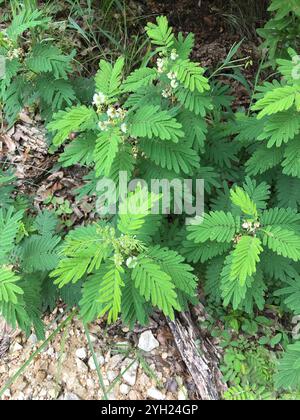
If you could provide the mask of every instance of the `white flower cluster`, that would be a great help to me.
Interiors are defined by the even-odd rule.
[[[177,74],[176,72],[169,72],[167,76],[171,81],[171,83],[170,84],[173,89],[176,89],[178,87]]]
[[[259,222],[255,222],[253,223],[251,222],[245,221],[242,225],[243,229],[245,229],[251,232],[253,232],[261,226]]]
[[[115,253],[114,256],[114,262],[115,266],[120,267],[121,267],[124,261],[124,260],[121,254],[117,253]]]
[[[137,258],[135,257],[129,257],[126,261],[126,266],[131,269],[135,268],[137,264]]]
[[[110,127],[115,126],[119,123],[121,123],[120,126],[121,131],[125,134],[127,133],[127,125],[124,121],[127,113],[128,112],[120,107],[116,107],[109,105],[106,110],[107,119],[103,121],[99,121],[98,126],[102,131],[107,131]],[[97,113],[103,113],[103,112],[107,105],[108,99],[106,95],[101,92],[99,92],[94,95],[93,99],[93,103],[97,108]]]
[[[172,90],[177,88],[179,85],[178,81],[177,80],[177,73],[172,71],[167,74],[168,79],[170,80],[170,84],[167,88],[162,91],[162,95],[164,98],[168,98],[172,96]]]
[[[18,48],[8,51],[7,57],[9,61],[11,61],[16,58],[18,59],[19,58],[23,55],[23,50],[21,48]]]
[[[157,61],[157,69],[158,73],[162,73],[166,70],[168,62],[167,58],[158,58]]]
[[[169,59],[166,57],[161,57],[157,59],[157,69],[158,73],[163,73],[167,70],[169,62]],[[177,60],[179,56],[177,53],[176,49],[173,49],[171,53],[170,58],[172,61],[176,61]]]
[[[176,49],[173,49],[171,53],[171,56],[170,57],[172,61],[174,61],[178,59],[179,58],[179,54],[178,56]]]
[[[107,96],[101,92],[97,92],[99,93],[95,93],[95,95],[93,97],[93,105],[97,106],[97,108],[101,108],[102,106],[103,105],[107,103]]]

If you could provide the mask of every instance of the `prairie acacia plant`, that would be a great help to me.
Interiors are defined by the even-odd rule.
[[[127,172],[129,178],[137,169],[145,179],[151,179],[154,172],[161,171],[155,178],[165,178],[172,179],[183,174],[193,174],[199,167],[199,152],[203,147],[206,128],[205,113],[210,108],[209,85],[202,68],[188,59],[193,43],[192,35],[185,38],[181,35],[176,39],[165,17],[159,17],[156,24],[148,24],[146,30],[156,49],[156,67],[144,67],[136,70],[123,81],[124,58],[120,57],[114,65],[102,60],[95,80],[96,90],[91,107],[79,105],[56,114],[47,128],[54,133],[53,142],[54,147],[61,146],[75,130],[79,135],[66,147],[59,160],[65,167],[77,163],[92,166],[91,180],[85,188],[94,191],[97,180],[105,176],[117,182],[120,170]],[[165,222],[161,216],[151,214],[152,205],[161,198],[149,193],[148,206],[144,214],[133,215],[120,208],[120,215],[110,224],[81,227],[68,234],[63,247],[61,262],[51,275],[60,286],[85,278],[81,303],[82,313],[87,321],[108,312],[108,321],[115,321],[121,311],[125,321],[132,323],[137,320],[144,324],[152,307],[157,305],[167,316],[174,317],[174,310],[181,310],[195,297],[196,281],[191,268],[178,253],[153,240]],[[120,205],[132,209],[130,202],[137,200],[138,188]]]
[[[11,125],[15,122],[19,114],[25,106],[39,105],[43,118],[50,119],[53,112],[71,104],[75,98],[75,93],[69,79],[69,75],[72,71],[72,61],[76,52],[67,55],[63,54],[61,50],[49,41],[45,42],[42,35],[48,27],[49,19],[43,16],[43,12],[37,9],[33,11],[25,7],[14,18],[8,28],[0,33],[0,56],[5,58],[5,72],[4,77],[0,79],[0,101],[3,106],[5,119]]]
[[[124,75],[124,60],[121,56],[114,64],[101,59],[95,79],[95,93],[89,104],[77,101],[76,105],[56,112],[48,126],[52,139],[52,151],[60,151],[59,162],[64,167],[79,165],[90,168],[84,184],[78,191],[78,198],[98,195],[97,183],[106,177],[118,184],[120,172],[126,172],[129,180],[137,177],[148,182],[154,179],[162,180],[205,179],[205,216],[202,224],[185,226],[186,214],[153,214],[152,209],[163,198],[161,193],[145,192],[141,182],[119,205],[117,214],[103,217],[93,224],[83,225],[59,236],[52,230],[53,249],[48,250],[55,258],[51,267],[43,260],[45,276],[41,286],[50,288],[54,296],[72,296],[69,303],[78,305],[83,321],[88,322],[104,315],[109,322],[114,322],[120,314],[125,322],[131,326],[137,321],[144,325],[155,307],[171,318],[196,300],[197,276],[201,279],[207,300],[217,308],[221,305],[229,312],[253,315],[267,307],[278,307],[284,313],[300,314],[299,297],[300,224],[299,201],[300,81],[295,75],[295,51],[289,50],[292,58],[276,62],[282,78],[258,87],[253,98],[253,104],[247,112],[232,112],[230,88],[218,80],[218,70],[211,76],[198,64],[189,59],[194,43],[193,34],[175,36],[165,17],[158,17],[155,23],[147,24],[146,32],[155,50],[144,59],[145,64],[128,75]],[[3,290],[0,295],[0,305],[27,307],[21,285],[24,270],[39,270],[40,265],[33,263],[29,266],[17,244],[4,252],[1,264]],[[287,350],[275,378],[277,387],[300,387],[299,343],[293,343]],[[23,216],[16,211],[2,214],[2,229],[13,224],[17,226],[11,237],[14,241]],[[23,237],[20,246],[37,241],[36,234],[44,236],[35,226],[34,239]],[[144,211],[137,215],[129,211],[139,201],[143,201]],[[227,397],[235,397],[240,391],[240,384],[234,383]],[[255,388],[246,383],[243,395],[255,395]],[[21,256],[16,264],[10,263],[16,248]],[[11,321],[20,323],[23,318],[9,318],[10,312],[0,309]]]

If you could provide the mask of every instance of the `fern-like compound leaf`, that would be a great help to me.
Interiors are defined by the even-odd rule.
[[[119,130],[112,130],[107,131],[103,132],[97,137],[94,153],[95,166],[96,172],[96,176],[104,175],[108,177],[111,171],[114,160],[118,152],[121,141],[121,136]]]
[[[95,80],[96,87],[97,91],[102,93],[108,97],[111,100],[119,94],[120,87],[122,80],[122,73],[124,65],[124,58],[120,56],[113,67],[108,61],[102,60],[100,62],[100,66],[99,70],[96,75]]]
[[[16,284],[20,279],[11,269],[4,266],[0,267],[0,302],[10,303],[17,304],[19,295],[23,295],[23,290]]]
[[[158,46],[158,50],[170,49],[174,44],[174,40],[175,38],[171,27],[169,27],[168,20],[165,16],[160,16],[156,18],[156,24],[152,23],[148,23],[146,29],[147,34],[153,44]]]
[[[177,74],[177,78],[181,83],[184,87],[192,92],[197,91],[202,93],[210,89],[209,83],[207,78],[203,76],[204,72],[204,69],[200,67],[200,65],[189,60],[179,60],[174,67],[174,70]]]
[[[259,238],[248,236],[243,236],[238,242],[235,248],[231,254],[231,281],[237,281],[243,286],[246,282],[247,278],[251,277],[256,271],[257,264],[260,260],[259,256],[263,250],[261,242]]]
[[[136,265],[132,271],[132,278],[141,295],[145,298],[146,301],[151,301],[152,305],[156,306],[162,310],[164,314],[174,320],[174,309],[179,309],[176,292],[175,291],[175,286],[172,281],[170,276],[161,269],[160,265],[156,263],[153,259],[145,255],[140,255],[137,260]]]
[[[231,242],[235,234],[239,228],[239,223],[238,219],[234,217],[231,213],[226,213],[222,211],[218,211],[205,214],[203,222],[198,224],[192,225],[188,227],[188,239],[197,243],[203,243],[207,241],[226,242]]]
[[[52,132],[56,132],[56,133],[53,139],[53,143],[55,146],[59,146],[64,143],[64,142],[72,132],[76,132],[96,125],[96,116],[94,110],[83,105],[71,108],[70,108],[65,111],[61,111],[53,116],[53,121],[48,124],[48,129]]]
[[[181,124],[166,111],[162,111],[159,106],[150,106],[150,105],[142,108],[137,111],[131,119],[129,129],[131,136],[136,137],[147,137],[151,139],[155,137],[164,140],[170,140],[178,143],[179,138],[183,137],[184,135]]]

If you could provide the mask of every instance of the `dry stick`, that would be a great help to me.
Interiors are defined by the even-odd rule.
[[[19,377],[22,374],[35,358],[37,355],[41,353],[55,337],[68,323],[72,321],[77,312],[75,308],[71,313],[57,328],[43,343],[28,359],[14,375],[8,380],[4,386],[0,391],[0,399],[4,395],[5,391],[10,388],[10,387]]]
[[[200,332],[196,327],[189,312],[185,312],[178,315],[178,317],[173,321],[167,318],[167,322],[173,334],[177,346],[183,360],[192,376],[200,396],[202,400],[219,400],[221,395],[226,388],[224,386],[221,379],[221,373],[218,366],[218,361],[217,352],[212,345],[206,338],[202,337]],[[201,342],[200,347],[196,342],[200,337]]]

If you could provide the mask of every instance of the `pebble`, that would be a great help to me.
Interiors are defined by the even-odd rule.
[[[123,375],[123,379],[128,385],[133,386],[135,385],[137,377],[137,372],[139,364],[135,360],[134,364],[132,359],[126,359],[124,364],[121,369],[122,373],[131,363],[133,365],[128,369],[126,371]]]
[[[180,389],[178,393],[178,398],[176,399],[181,400],[187,400],[187,393],[186,389]]]
[[[122,395],[126,395],[130,392],[130,388],[129,386],[125,384],[121,384],[119,390]]]
[[[76,359],[76,363],[78,372],[82,374],[87,373],[88,369],[87,365],[81,360],[80,359]]]
[[[75,352],[77,358],[83,360],[85,360],[87,357],[87,353],[85,348],[80,348],[76,350],[76,354]]]
[[[15,342],[12,347],[11,350],[13,353],[21,351],[23,348],[18,342]]]
[[[144,332],[140,336],[138,344],[138,348],[146,352],[150,352],[155,349],[159,347],[159,342],[157,341],[152,333],[152,331],[148,330]]]
[[[101,353],[96,353],[96,358],[99,365],[99,366],[103,366],[105,362],[105,360]],[[95,361],[94,363],[94,358],[91,356],[88,361],[88,365],[90,369],[90,370],[94,371],[96,370]]]
[[[147,393],[148,397],[154,400],[163,400],[165,399],[165,395],[160,392],[160,391],[153,387],[147,390],[149,391]]]
[[[59,399],[66,400],[80,400],[80,399],[76,394],[72,393],[66,393]]]
[[[116,378],[118,376],[116,372],[110,370],[110,371],[107,372],[107,379],[111,382],[113,382]]]
[[[38,340],[36,335],[35,334],[31,334],[28,339],[28,343],[29,342],[33,345],[37,344]]]
[[[166,384],[166,388],[169,392],[174,393],[176,392],[178,388],[178,384],[176,380],[174,379],[169,379]]]

